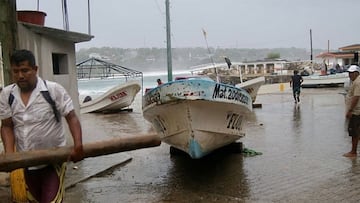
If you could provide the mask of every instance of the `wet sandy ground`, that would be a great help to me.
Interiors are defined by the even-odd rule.
[[[350,150],[351,141],[347,134],[345,117],[344,100],[343,96],[339,94],[343,88],[322,89],[303,89],[300,104],[294,104],[290,91],[259,95],[256,103],[262,103],[262,108],[255,109],[246,126],[246,136],[240,140],[244,146],[264,154],[251,157],[241,154],[215,153],[199,160],[193,160],[185,156],[170,156],[169,151],[169,146],[163,143],[158,147],[138,150],[125,153],[133,157],[131,161],[119,166],[70,188],[66,192],[65,202],[199,202],[354,202],[360,202],[360,166],[357,159],[343,158],[342,154]],[[84,130],[84,140],[92,141],[120,136],[133,136],[153,131],[149,123],[143,119],[138,100],[133,113],[103,114],[85,114],[81,117]],[[101,164],[102,157],[98,157],[96,164]],[[91,169],[95,165],[83,166]]]

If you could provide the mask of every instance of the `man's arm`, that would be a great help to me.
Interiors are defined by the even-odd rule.
[[[3,119],[1,122],[1,137],[3,144],[5,152],[6,153],[13,153],[15,150],[15,137],[14,135],[12,118],[6,118],[8,119]]]
[[[65,117],[67,122],[73,138],[74,144],[74,148],[72,153],[71,154],[71,159],[74,163],[75,162],[82,160],[84,157],[82,141],[82,131],[80,122],[74,110],[71,110]]]

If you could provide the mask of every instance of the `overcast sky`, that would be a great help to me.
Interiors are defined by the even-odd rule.
[[[171,29],[172,37],[172,47],[206,47],[202,29],[206,30],[208,43],[210,47],[233,48],[286,48],[293,47],[310,49],[310,37],[309,30],[312,29],[313,48],[327,49],[329,40],[331,49],[336,49],[343,46],[360,43],[360,0],[170,0]],[[90,0],[91,16],[91,34],[95,36],[91,41],[77,44],[77,48],[101,47],[105,46],[112,47],[126,48],[155,47],[162,48],[166,47],[166,41],[165,0]],[[68,7],[70,31],[88,33],[88,0],[67,0]],[[61,0],[40,0],[40,10],[47,13],[45,26],[63,29],[63,22]],[[37,0],[17,0],[17,10],[37,10]]]

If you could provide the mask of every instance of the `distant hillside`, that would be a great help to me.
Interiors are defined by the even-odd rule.
[[[145,72],[152,71],[166,70],[167,62],[166,48],[140,48],[134,49],[103,47],[99,48],[80,49],[76,54],[76,61],[80,62],[92,56],[95,57],[99,57],[110,62],[123,66]],[[223,57],[227,57],[234,62],[241,62],[259,60],[266,58],[270,54],[276,54],[280,55],[280,58],[292,61],[295,60],[310,60],[310,51],[305,49],[295,48],[258,49],[237,49],[233,48],[229,49],[217,48],[210,48],[210,52],[212,53],[212,58],[216,64],[225,62]],[[172,56],[173,70],[184,70],[194,66],[211,62],[207,49],[198,47],[196,48],[172,48]],[[315,56],[327,50],[318,50],[313,50],[313,57],[315,61]]]

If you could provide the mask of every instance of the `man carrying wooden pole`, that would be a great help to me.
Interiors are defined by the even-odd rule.
[[[15,83],[4,87],[0,94],[1,138],[3,142],[5,153],[11,154],[15,152],[15,146],[17,151],[26,151],[65,146],[66,142],[65,132],[62,123],[62,117],[64,117],[69,127],[74,143],[74,145],[69,156],[69,160],[75,162],[83,160],[82,131],[80,122],[75,112],[71,98],[66,91],[60,84],[53,82],[44,80],[37,76],[38,68],[33,53],[27,50],[18,50],[13,52],[10,58],[12,76]],[[63,181],[65,176],[66,166],[64,163],[49,163],[26,168],[24,172],[28,200],[40,202],[61,202],[63,197],[64,191]]]
[[[1,136],[6,154],[0,158],[2,165],[1,171],[11,171],[18,168],[24,168],[25,180],[27,191],[27,199],[31,201],[48,202],[57,201],[61,201],[63,197],[64,191],[65,162],[70,161],[76,162],[81,160],[86,157],[91,157],[135,149],[160,145],[160,141],[158,137],[154,136],[146,137],[135,137],[128,139],[111,140],[107,142],[88,144],[84,150],[82,143],[82,132],[80,123],[74,111],[71,99],[63,87],[54,82],[44,80],[37,76],[37,68],[34,55],[29,50],[16,50],[11,57],[11,70],[15,83],[7,86],[1,91],[0,97]],[[65,136],[61,116],[64,116],[74,140],[74,147],[65,147]],[[15,146],[19,152],[15,153]]]

